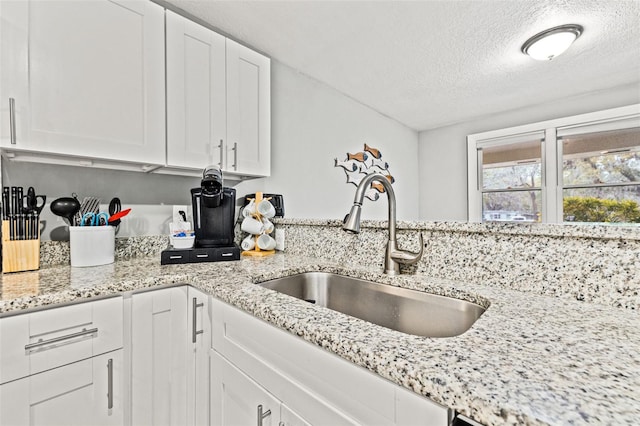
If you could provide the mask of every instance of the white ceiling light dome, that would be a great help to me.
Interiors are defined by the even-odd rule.
[[[583,32],[583,27],[575,24],[569,24],[548,29],[535,35],[527,40],[521,48],[522,52],[537,60],[550,60],[566,51],[569,47]]]

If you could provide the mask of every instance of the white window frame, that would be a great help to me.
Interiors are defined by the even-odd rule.
[[[542,223],[563,223],[562,147],[562,143],[558,143],[557,132],[577,134],[583,132],[596,132],[636,126],[640,126],[640,103],[628,106],[550,120],[503,129],[469,135],[467,137],[468,187],[468,222],[482,222],[482,160],[481,149],[486,147],[512,143],[529,138],[533,135],[543,134],[541,153],[542,171],[541,193],[542,201]]]

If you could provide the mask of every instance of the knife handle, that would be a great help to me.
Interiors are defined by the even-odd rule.
[[[10,188],[5,186],[4,188],[3,186],[2,203],[2,208],[3,220],[8,220],[10,212]]]

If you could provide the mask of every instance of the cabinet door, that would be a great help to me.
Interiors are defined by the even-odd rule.
[[[209,296],[191,287],[188,287],[188,307],[189,335],[190,339],[188,354],[189,369],[187,377],[188,387],[187,399],[188,403],[188,425],[209,425],[210,386],[209,379],[209,354],[211,347],[211,321]]]
[[[91,425],[122,425],[124,420],[123,400],[122,396],[123,386],[123,362],[122,349],[74,363],[8,383],[0,385],[0,425],[76,425],[80,426]]]
[[[159,425],[181,425],[187,422],[187,353],[186,348],[188,344],[186,286],[135,294],[132,296],[131,335],[132,347],[131,351],[132,401],[132,424]]]
[[[307,422],[289,408],[285,404],[281,404],[281,409],[279,426],[311,426],[311,424]]]
[[[227,150],[229,159],[225,169],[231,172],[247,175],[270,176],[270,59],[227,38],[226,42],[227,74]]]
[[[208,165],[217,164],[224,168],[224,141],[226,137],[226,128],[225,37],[167,10],[166,17],[167,82],[167,162],[168,166],[202,169]]]
[[[165,163],[164,8],[149,1],[98,0],[90,1],[30,1],[0,2],[2,40],[0,93],[1,128],[0,145],[5,148],[65,155],[158,164]],[[15,141],[11,142],[9,100],[14,99]]]
[[[277,426],[279,421],[280,402],[254,381],[244,374],[215,351],[211,351],[211,404],[212,414],[211,425],[228,426],[243,426],[248,425]],[[259,419],[260,408],[262,415]]]

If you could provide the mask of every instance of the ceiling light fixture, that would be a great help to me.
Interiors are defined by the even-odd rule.
[[[575,24],[569,24],[551,28],[541,32],[528,39],[522,46],[521,51],[526,54],[537,60],[550,60],[566,51],[569,47],[583,32],[583,27]]]

